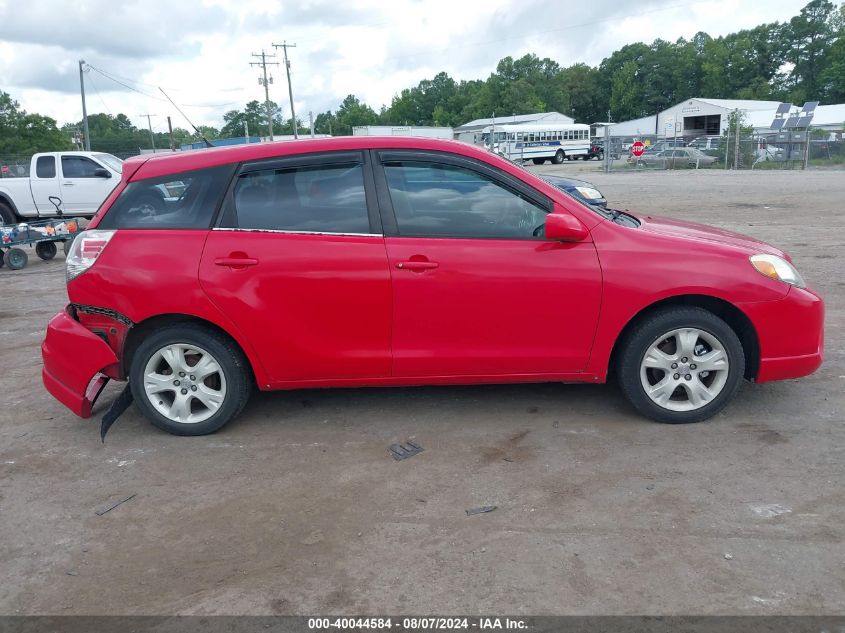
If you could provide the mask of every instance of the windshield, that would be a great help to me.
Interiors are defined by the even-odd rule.
[[[99,153],[93,155],[96,159],[108,166],[109,168],[118,173],[122,173],[122,167],[123,161],[120,159],[110,154],[104,153]]]

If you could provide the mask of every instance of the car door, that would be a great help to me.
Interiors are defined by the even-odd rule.
[[[256,351],[267,373],[274,383],[387,377],[390,373],[391,281],[367,155],[360,152],[339,152],[261,161],[242,165],[231,186],[217,227],[209,233],[198,273],[205,292],[244,334]]]
[[[68,214],[92,215],[118,182],[104,166],[85,156],[75,155],[62,155],[61,160],[61,173],[60,186],[63,209]]]
[[[563,243],[544,239],[543,224],[553,202],[511,175],[480,161],[437,152],[377,151],[376,180],[393,285],[393,374],[402,377],[444,375],[501,376],[555,374],[581,371],[588,359],[599,313],[602,275],[593,242]]]
[[[55,205],[50,201],[51,197],[58,201],[60,194],[58,173],[55,155],[50,154],[40,156],[36,159],[35,172],[30,174],[30,186],[32,197],[39,215],[53,215],[57,212]]]

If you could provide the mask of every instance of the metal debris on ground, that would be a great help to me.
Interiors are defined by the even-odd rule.
[[[492,505],[488,506],[483,506],[469,509],[465,510],[467,516],[483,513],[488,513],[496,510],[498,506]]]
[[[732,554],[730,553],[726,553],[725,552],[724,557],[727,560],[731,560],[734,558]]]
[[[105,436],[109,429],[117,419],[131,404],[133,400],[133,397],[129,383],[114,401],[111,406],[102,419],[100,432],[101,436],[101,441],[104,443]]]
[[[130,500],[136,496],[136,493],[131,495],[120,499],[116,501],[107,503],[102,505],[95,509],[95,514],[101,516],[122,504]]]
[[[409,440],[402,444],[394,444],[389,447],[389,451],[395,460],[399,461],[413,456],[423,451],[424,448]]]

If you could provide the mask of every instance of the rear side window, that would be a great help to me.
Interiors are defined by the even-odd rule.
[[[51,156],[40,156],[36,162],[36,178],[54,178],[56,175],[56,164],[55,157]]]
[[[370,233],[370,227],[366,199],[362,166],[358,164],[278,168],[248,172],[239,176],[234,189],[234,203],[238,228],[306,232],[337,233]]]
[[[227,165],[132,182],[125,188],[98,225],[101,229],[196,229],[209,228],[214,214],[221,197],[228,184],[230,174],[233,168]]]

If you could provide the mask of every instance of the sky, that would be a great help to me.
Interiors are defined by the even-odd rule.
[[[221,126],[223,113],[265,96],[253,55],[264,50],[278,66],[270,66],[270,99],[282,105],[285,118],[290,116],[282,50],[272,44],[297,43],[288,50],[297,117],[307,122],[309,113],[336,109],[345,96],[353,93],[377,110],[401,90],[444,70],[456,79],[486,79],[501,58],[532,53],[555,60],[564,67],[579,62],[594,65],[628,42],[689,38],[700,30],[716,36],[768,22],[789,20],[809,0],[592,0],[583,3],[566,0],[253,0],[72,0],[0,0],[0,90],[10,93],[25,110],[51,116],[61,124],[81,119],[78,60],[86,60],[85,80],[88,112],[125,113],[138,126],[146,127],[149,113],[154,131],[166,131],[166,116],[171,115],[174,126],[189,127],[158,89],[162,87],[195,124]]]

